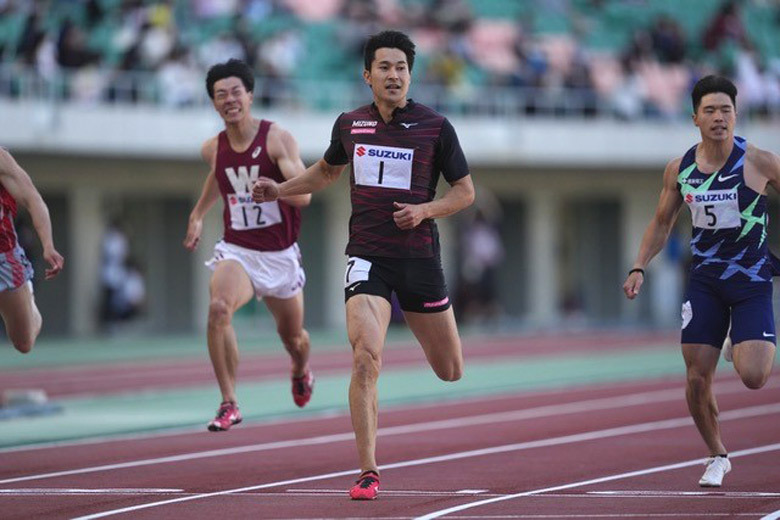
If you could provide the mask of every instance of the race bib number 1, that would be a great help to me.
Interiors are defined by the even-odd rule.
[[[714,190],[698,193],[689,193],[684,197],[690,208],[694,227],[708,229],[723,229],[738,228],[741,224],[737,192],[734,188],[730,190]]]
[[[247,230],[265,228],[281,223],[282,219],[280,209],[277,201],[258,203],[253,201],[250,194],[247,193],[243,194],[232,194],[228,195],[227,200],[230,212],[232,229],[240,231]]]
[[[364,144],[355,144],[353,156],[353,168],[356,185],[407,190],[411,189],[412,170],[414,149],[390,147]]]

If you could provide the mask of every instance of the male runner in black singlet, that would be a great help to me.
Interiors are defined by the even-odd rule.
[[[259,179],[253,189],[254,199],[261,202],[321,190],[338,178],[349,162],[353,165],[350,177],[352,212],[349,227],[345,289],[348,334],[353,350],[353,367],[349,395],[350,408],[362,473],[350,491],[351,499],[369,500],[377,497],[379,486],[378,466],[375,457],[377,422],[377,385],[384,342],[391,315],[390,294],[397,293],[407,323],[419,341],[434,372],[441,380],[454,381],[461,377],[463,366],[462,348],[441,267],[438,234],[434,219],[449,216],[469,206],[474,201],[474,189],[468,167],[453,127],[445,117],[407,97],[415,55],[414,45],[404,33],[386,31],[373,36],[367,41],[364,52],[365,69],[362,76],[373,92],[373,103],[339,116],[334,125],[330,145],[324,156],[303,175],[279,184],[267,179]],[[433,200],[440,173],[452,187],[440,198]]]

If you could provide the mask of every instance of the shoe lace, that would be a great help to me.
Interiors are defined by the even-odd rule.
[[[233,406],[229,404],[225,404],[221,406],[220,407],[217,414],[218,419],[219,418],[223,418],[230,414],[232,411]]]
[[[296,393],[300,395],[304,395],[307,390],[306,386],[306,382],[308,378],[308,374],[300,377],[293,377],[293,381],[295,385],[295,389]]]
[[[366,489],[370,487],[374,482],[379,482],[377,481],[379,480],[372,476],[368,475],[363,477],[356,482],[358,483],[360,488]]]

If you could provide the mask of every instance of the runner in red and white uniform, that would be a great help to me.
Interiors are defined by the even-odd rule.
[[[259,176],[280,182],[303,173],[305,169],[295,139],[277,124],[253,118],[250,111],[253,98],[254,78],[252,70],[238,59],[214,65],[208,72],[206,84],[215,109],[225,122],[225,130],[204,142],[201,155],[210,168],[201,196],[191,213],[184,246],[193,251],[197,246],[201,235],[203,218],[221,195],[223,202],[224,237],[215,245],[213,258],[206,264],[212,271],[207,339],[209,352],[223,398],[215,418],[207,425],[210,431],[223,431],[242,421],[235,389],[238,360],[238,345],[232,322],[233,313],[254,297],[264,301],[275,319],[280,337],[292,360],[292,391],[294,402],[301,408],[310,400],[315,380],[309,366],[309,335],[303,327],[303,290],[305,275],[297,242],[300,225],[300,207],[309,204],[311,195],[301,195],[261,204],[252,201],[250,189]]]
[[[353,500],[372,500],[378,496],[379,476],[375,453],[378,413],[377,383],[383,346],[391,314],[390,295],[396,293],[407,323],[420,343],[435,374],[444,381],[457,381],[463,372],[462,349],[441,266],[438,234],[435,219],[451,215],[469,206],[474,200],[474,189],[467,163],[453,127],[445,117],[407,97],[416,48],[406,34],[395,31],[386,31],[373,36],[367,41],[364,52],[364,80],[372,89],[374,100],[372,104],[341,114],[334,125],[330,145],[324,156],[302,176],[279,184],[267,178],[254,183],[253,194],[258,202],[321,190],[339,177],[347,165],[352,163],[350,181],[352,209],[349,228],[348,258],[344,285],[349,339],[353,349],[353,366],[349,402],[362,473],[349,493]],[[433,199],[440,174],[451,186],[441,198]]]
[[[45,273],[45,279],[49,280],[57,275],[63,267],[64,260],[54,247],[49,212],[45,203],[28,175],[5,149],[0,148],[0,312],[9,338],[14,346],[19,352],[26,353],[30,352],[42,327],[42,318],[33,298],[31,281],[33,277],[33,269],[18,241],[13,222],[17,212],[17,202],[29,212],[43,248],[43,257],[49,266]]]

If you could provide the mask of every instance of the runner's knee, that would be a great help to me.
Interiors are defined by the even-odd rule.
[[[711,385],[711,377],[694,370],[689,370],[687,373],[687,384],[690,391],[697,396],[706,393],[709,389]]]
[[[232,315],[231,308],[225,300],[218,298],[216,298],[211,300],[209,307],[208,322],[208,327],[220,327],[229,325]]]
[[[33,347],[35,342],[35,338],[31,334],[25,335],[21,335],[17,334],[10,338],[16,350],[23,354],[27,354],[31,351]]]
[[[277,331],[286,349],[290,352],[298,352],[304,349],[309,340],[308,332],[304,329],[300,329],[292,331],[279,327],[278,327]]]
[[[750,389],[760,389],[765,385],[769,377],[769,372],[758,368],[751,368],[747,369],[742,369],[740,376],[745,386]]]
[[[360,379],[377,379],[381,368],[381,358],[378,352],[370,349],[360,347],[359,345],[353,345],[353,373]]]
[[[434,366],[434,371],[439,378],[444,381],[451,382],[458,381],[462,377],[463,369],[463,365],[462,361],[458,360],[448,365],[435,367]]]

